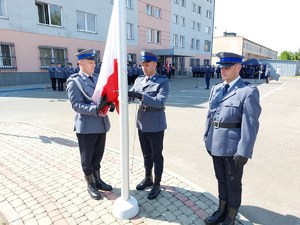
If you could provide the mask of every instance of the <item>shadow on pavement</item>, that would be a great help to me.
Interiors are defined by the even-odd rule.
[[[255,206],[243,205],[240,210],[242,214],[254,223],[256,224],[265,225],[300,225],[300,218],[297,217],[292,215],[283,215],[263,208]]]

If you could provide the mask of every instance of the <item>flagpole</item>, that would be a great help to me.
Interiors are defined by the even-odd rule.
[[[129,140],[128,117],[128,94],[127,71],[127,46],[125,29],[126,27],[126,0],[114,0],[114,10],[116,10],[115,14],[117,17],[116,24],[117,22],[117,29],[119,32],[119,37],[117,40],[119,43],[119,47],[117,51],[118,67],[119,96],[120,122],[120,129],[121,171],[121,197],[117,198],[114,204],[112,212],[115,217],[123,219],[127,219],[135,217],[138,213],[139,209],[137,200],[133,197],[129,195]]]

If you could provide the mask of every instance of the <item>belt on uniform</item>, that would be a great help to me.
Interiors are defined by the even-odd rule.
[[[214,128],[241,128],[241,123],[221,123],[218,121],[212,121],[212,126],[214,126]]]
[[[165,107],[160,108],[156,108],[143,105],[141,105],[140,108],[142,111],[153,111],[151,112],[158,111],[164,111],[165,109]]]

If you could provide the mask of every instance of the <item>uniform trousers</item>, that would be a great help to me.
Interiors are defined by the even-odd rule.
[[[86,176],[90,175],[95,171],[100,169],[100,163],[102,159],[104,152],[106,137],[106,133],[90,134],[82,134],[78,133],[75,135],[77,135],[79,146],[81,161],[82,170]]]
[[[55,90],[56,90],[56,78],[49,78],[51,79],[52,89]]]
[[[144,159],[144,166],[146,170],[151,170],[154,164],[154,172],[155,176],[160,177],[162,176],[164,159],[162,153],[163,149],[164,129],[163,131],[155,132],[143,132],[140,130],[138,130],[138,133],[141,147]]]
[[[236,209],[240,207],[241,203],[242,185],[243,166],[241,167],[236,167],[232,157],[225,157],[211,156],[213,157],[213,161],[215,173],[216,179],[217,177],[218,185],[219,199],[228,202],[229,207]]]

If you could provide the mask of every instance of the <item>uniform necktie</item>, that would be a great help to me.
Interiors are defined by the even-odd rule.
[[[93,84],[94,82],[92,76],[88,76],[88,77],[92,82]]]
[[[226,84],[223,89],[223,96],[226,94],[229,88],[229,84]]]

